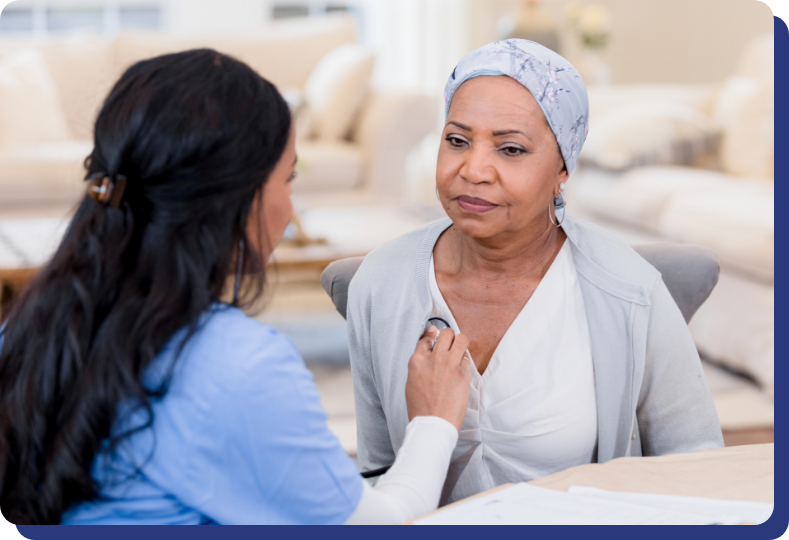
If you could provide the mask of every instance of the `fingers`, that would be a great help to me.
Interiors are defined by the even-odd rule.
[[[451,346],[450,351],[454,353],[464,353],[468,347],[470,343],[469,339],[463,334],[459,334],[454,337],[454,340]]]
[[[450,328],[445,328],[439,332],[438,337],[434,346],[432,350],[440,352],[448,351],[452,345],[452,344],[455,339],[455,335],[454,331]]]
[[[427,354],[432,350],[438,331],[435,326],[430,326],[425,332],[424,334],[417,343],[416,352],[421,352]]]

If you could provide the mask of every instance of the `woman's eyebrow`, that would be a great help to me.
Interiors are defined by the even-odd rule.
[[[491,132],[493,136],[499,136],[516,133],[521,135],[530,140],[530,138],[523,132],[518,130],[512,129],[510,130],[503,130]]]
[[[449,121],[448,124],[452,124],[458,127],[463,130],[468,131],[473,131],[472,128],[459,123],[454,121]]]

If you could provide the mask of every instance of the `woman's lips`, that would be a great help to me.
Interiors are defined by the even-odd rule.
[[[483,213],[492,210],[498,206],[486,200],[467,196],[461,196],[457,198],[458,203],[462,209],[472,213]]]

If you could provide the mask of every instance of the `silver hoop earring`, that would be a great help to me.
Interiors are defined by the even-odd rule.
[[[243,265],[243,258],[244,242],[243,238],[239,240],[239,246],[237,256],[237,264],[235,280],[234,287],[233,306],[237,306],[240,288],[241,273]]]
[[[554,195],[554,200],[552,206],[550,203],[548,209],[549,219],[553,225],[557,227],[557,228],[561,226],[564,220],[566,215],[565,204],[561,191],[558,195]],[[558,217],[557,213],[559,209],[563,210],[561,221],[558,221]],[[556,221],[551,214],[551,205],[554,209],[554,213],[556,216]]]

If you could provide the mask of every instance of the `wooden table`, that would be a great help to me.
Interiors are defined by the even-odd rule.
[[[683,454],[673,454],[656,457],[629,457],[616,459],[602,464],[590,464],[575,467],[534,480],[530,484],[540,487],[566,492],[571,485],[594,487],[614,491],[700,497],[774,503],[774,444],[759,444],[724,448]],[[460,505],[469,500],[503,488],[512,484],[507,484],[444,507]]]
[[[66,230],[69,220],[63,218],[42,217],[25,219],[0,220],[0,310],[29,282],[52,255]],[[299,280],[317,280],[325,267],[335,260],[367,254],[369,249],[345,245],[339,246],[323,243],[302,244],[285,242],[275,250],[267,270],[274,274],[293,277]]]
[[[378,245],[443,216],[443,210],[424,205],[399,203],[382,204],[378,203],[352,206],[306,207],[301,210],[301,220],[295,215],[293,223],[297,224],[299,231],[293,242],[284,242],[275,251],[268,268],[268,272],[301,280],[317,280],[324,268],[333,261],[344,258],[365,255]],[[22,213],[9,218],[0,219],[0,285],[7,301],[12,294],[23,287],[49,258],[57,247],[69,221],[71,211],[67,209]],[[323,242],[313,241],[322,238]]]

